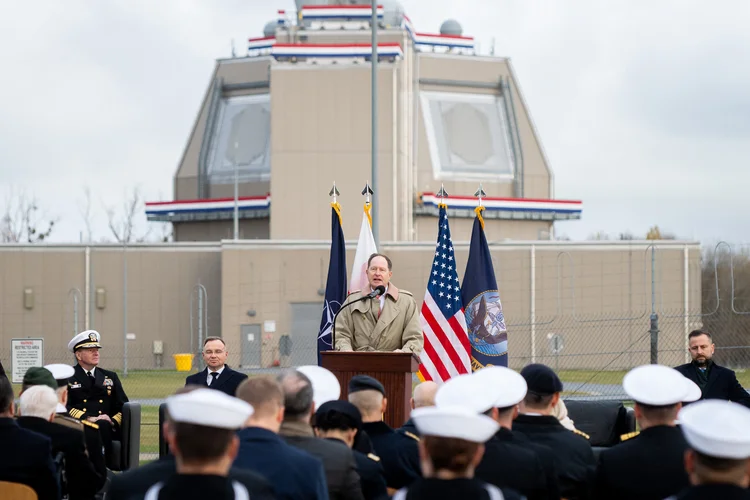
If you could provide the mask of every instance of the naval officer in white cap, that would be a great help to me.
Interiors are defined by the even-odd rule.
[[[421,435],[419,450],[423,477],[415,480],[411,485],[396,492],[392,500],[410,500],[427,499],[431,500],[456,499],[502,500],[506,498],[499,488],[474,478],[474,472],[484,453],[484,443],[492,437],[499,429],[498,424],[488,416],[477,414],[471,407],[455,406],[445,403],[441,407],[438,402],[439,390],[435,407],[418,408],[412,411],[411,417]]]
[[[685,455],[685,468],[688,474],[691,486],[670,499],[685,500],[698,499],[702,500],[711,499],[731,500],[750,499],[750,434],[750,410],[740,404],[718,400],[704,400],[685,407],[678,414],[679,423],[689,447]]]
[[[621,436],[622,442],[600,454],[595,484],[596,498],[619,499],[662,499],[679,492],[689,484],[684,468],[684,456],[687,446],[681,431],[674,423],[683,402],[695,401],[700,398],[700,391],[696,385],[673,368],[661,365],[650,364],[637,367],[628,372],[623,379],[623,389],[635,403],[635,415],[641,431]]]
[[[107,463],[112,463],[112,439],[119,439],[122,420],[122,407],[128,400],[127,396],[117,375],[114,371],[105,370],[99,367],[101,340],[100,334],[94,330],[87,330],[76,335],[68,344],[68,348],[75,356],[78,362],[74,368],[74,374],[68,381],[68,394],[67,407],[71,416],[79,420],[84,420],[97,424],[104,444]]]
[[[177,474],[162,482],[157,483],[146,492],[145,500],[181,500],[185,499],[248,500],[250,496],[247,488],[241,483],[228,478],[229,471],[238,451],[239,441],[236,431],[243,427],[253,413],[252,405],[216,390],[198,389],[187,393],[168,397],[166,403],[170,421],[166,438],[175,457]]]

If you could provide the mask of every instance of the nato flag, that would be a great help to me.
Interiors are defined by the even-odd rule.
[[[346,249],[341,222],[340,207],[338,203],[332,203],[332,239],[324,305],[318,339],[318,352],[317,357],[319,367],[321,363],[320,351],[333,350],[331,330],[332,332],[333,319],[346,298],[347,294]]]
[[[508,366],[508,352],[507,331],[491,257],[484,231],[484,223],[480,208],[477,212],[473,227],[468,261],[461,288],[462,297],[465,309],[465,315],[471,350],[472,371],[491,365],[498,366]]]

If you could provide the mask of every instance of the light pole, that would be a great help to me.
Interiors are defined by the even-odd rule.
[[[238,240],[239,235],[238,220],[238,165],[237,158],[238,146],[238,142],[234,142],[234,154],[233,158],[234,162],[234,224],[234,241]]]
[[[377,129],[378,123],[377,114],[378,92],[377,80],[378,58],[377,36],[378,24],[377,8],[378,0],[371,0],[371,67],[371,175],[372,189],[374,193],[378,193],[378,187],[377,150],[378,144]],[[378,204],[373,202],[372,219],[372,231],[374,240],[377,247],[379,247],[379,230]]]

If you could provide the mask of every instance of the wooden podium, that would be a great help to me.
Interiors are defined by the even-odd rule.
[[[411,353],[380,352],[357,352],[321,351],[321,362],[323,367],[331,371],[337,378],[341,385],[341,399],[347,399],[348,393],[348,383],[354,375],[368,375],[383,383],[388,401],[384,421],[393,428],[401,427],[408,418],[410,413],[410,400],[412,393],[412,374],[418,371],[418,362]]]

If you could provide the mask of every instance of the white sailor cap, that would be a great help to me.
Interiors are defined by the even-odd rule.
[[[421,435],[461,439],[472,442],[483,443],[490,439],[499,429],[499,425],[492,418],[478,414],[471,408],[456,406],[435,407],[415,408],[411,413],[411,418],[414,422]]]
[[[665,406],[672,405],[682,402],[689,402],[694,395],[694,390],[689,383],[690,381],[675,369],[662,365],[650,364],[637,367],[629,371],[623,379],[623,390],[635,401],[642,404],[654,406]]]
[[[322,367],[315,365],[305,365],[295,369],[307,376],[311,382],[313,390],[313,398],[316,409],[326,402],[339,399],[341,392],[341,388],[340,383],[334,374],[330,371]]]
[[[202,426],[226,429],[237,429],[241,428],[254,411],[251,405],[235,397],[230,396],[220,391],[208,389],[197,389],[187,393],[167,397],[166,402],[169,418],[174,422],[194,424]]]
[[[678,421],[689,446],[700,453],[713,457],[740,460],[750,458],[750,434],[748,430],[750,426],[750,409],[736,403],[720,400],[703,400],[684,407],[678,414]]]
[[[435,406],[461,406],[470,409],[476,413],[483,413],[492,408],[506,408],[518,404],[525,396],[527,392],[527,383],[521,375],[509,368],[492,366],[485,368],[471,374],[460,375],[449,380],[438,389],[435,398]]]
[[[435,397],[435,407],[462,407],[476,414],[483,413],[492,408],[497,396],[497,392],[490,387],[482,386],[479,380],[472,374],[463,374],[451,378],[438,388]]]
[[[66,386],[69,378],[73,377],[75,371],[73,367],[69,365],[65,364],[49,364],[44,366],[44,368],[50,371],[57,382],[59,387]]]
[[[92,330],[88,330],[83,332],[82,332],[73,337],[68,344],[68,349],[72,352],[74,352],[78,349],[83,348],[89,348],[93,347],[100,348],[102,347],[100,343],[101,337],[98,331]]]
[[[702,396],[702,392],[699,386],[694,382],[686,377],[684,377],[688,384],[687,384],[689,388],[687,393],[682,402],[685,403],[691,403],[699,400]]]
[[[497,396],[492,406],[496,408],[507,408],[515,405],[521,402],[526,396],[528,389],[527,383],[523,376],[510,368],[498,366],[493,366],[480,369],[473,374],[479,385]]]

